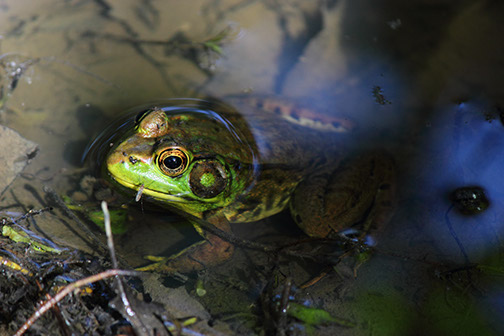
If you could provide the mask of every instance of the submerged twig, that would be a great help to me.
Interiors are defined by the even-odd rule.
[[[469,258],[462,243],[458,237],[453,227],[449,218],[449,214],[452,209],[453,209],[454,205],[451,205],[449,209],[447,210],[445,214],[445,218],[446,224],[451,235],[457,244],[460,250],[460,251],[464,258],[465,264],[468,265],[470,264]]]
[[[53,56],[43,57],[35,57],[31,58],[15,53],[5,53],[0,55],[0,68],[5,69],[5,74],[6,88],[2,87],[2,83],[0,81],[0,109],[2,109],[11,95],[18,85],[20,80],[29,68],[35,65],[40,64],[44,61],[51,63],[55,63],[64,65],[78,72],[82,73],[116,89],[121,89],[118,85],[106,79],[83,68],[64,60],[60,60]],[[9,57],[16,57],[20,59],[9,60]],[[23,60],[20,58],[26,58]]]
[[[13,221],[15,223],[19,222],[19,221],[27,219],[27,218],[35,216],[52,210],[52,207],[47,207],[40,209],[36,210],[34,209],[30,210],[26,213],[20,216],[15,218]]]
[[[314,260],[318,260],[320,258],[312,254],[294,251],[287,248],[293,245],[298,245],[308,241],[311,242],[316,240],[331,241],[340,241],[336,239],[326,238],[317,238],[280,246],[265,244],[239,238],[232,233],[223,231],[208,221],[191,216],[191,220],[197,222],[200,227],[204,230],[219,237],[220,238],[237,246],[267,253],[279,254],[281,255],[301,258]]]
[[[43,190],[51,199],[64,213],[66,215],[71,218],[86,235],[89,240],[99,248],[104,252],[108,251],[108,247],[90,230],[88,226],[81,221],[67,206],[61,198],[55,191],[48,187],[44,186]],[[129,265],[126,261],[119,258],[122,265]]]

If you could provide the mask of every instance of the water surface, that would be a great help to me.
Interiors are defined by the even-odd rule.
[[[270,94],[301,101],[326,114],[350,116],[360,126],[349,138],[348,148],[356,151],[370,147],[384,147],[395,155],[399,172],[395,215],[380,235],[377,254],[359,268],[355,279],[350,267],[331,274],[308,290],[299,291],[296,298],[358,323],[356,328],[324,327],[318,332],[354,335],[429,334],[486,334],[503,333],[498,317],[502,310],[502,219],[503,187],[501,150],[504,134],[502,122],[504,59],[501,45],[503,5],[495,1],[477,1],[455,4],[449,1],[386,1],[376,4],[365,1],[190,1],[36,1],[0,1],[0,78],[5,97],[0,112],[0,122],[40,145],[40,152],[0,200],[1,210],[18,211],[45,207],[44,185],[64,196],[82,190],[81,177],[94,171],[84,169],[81,159],[88,143],[129,108],[160,99],[246,93]],[[241,249],[233,261],[201,275],[208,294],[199,298],[215,319],[226,321],[234,332],[252,333],[234,313],[257,312],[257,297],[271,276],[275,263],[262,254]],[[190,228],[160,211],[152,213],[148,205],[130,210],[135,223],[145,223],[116,238],[119,251],[134,265],[141,264],[143,255],[169,253],[187,245],[187,236],[197,239]],[[234,226],[236,236],[270,242],[304,237],[286,214],[257,223]],[[64,226],[73,224],[57,210],[50,216],[37,218],[33,225],[50,238],[91,252],[87,240]],[[468,217],[457,212],[450,194],[455,188],[477,185],[486,191],[491,206],[485,211]],[[293,277],[297,287],[321,270],[302,260],[288,260],[277,265],[281,275]],[[195,277],[185,285],[190,292],[195,290]],[[170,286],[180,286],[181,282],[165,279]]]

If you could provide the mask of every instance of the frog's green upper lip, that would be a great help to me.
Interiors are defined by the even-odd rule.
[[[182,202],[186,201],[183,194],[173,195],[161,192],[148,188],[144,185],[142,193],[160,200],[174,202]],[[135,184],[128,181],[110,173],[113,179],[119,183],[127,188],[138,191],[142,185]]]

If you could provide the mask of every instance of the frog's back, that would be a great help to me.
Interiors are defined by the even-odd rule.
[[[343,151],[342,145],[345,134],[340,130],[313,127],[294,122],[282,114],[290,112],[281,110],[297,108],[290,103],[276,98],[268,98],[261,100],[255,97],[234,97],[225,101],[233,108],[225,109],[224,113],[227,119],[238,127],[247,128],[243,133],[248,135],[247,142],[252,143],[256,153],[257,161],[253,180],[250,185],[225,211],[228,218],[231,222],[253,221],[268,217],[284,209],[288,203],[292,194],[301,180],[309,174],[320,172],[326,168],[333,169],[338,165]],[[348,132],[352,125],[348,124]]]
[[[279,164],[291,169],[295,168],[304,170],[319,165],[321,161],[331,161],[342,156],[344,140],[353,127],[353,123],[347,119],[327,116],[325,120],[323,115],[317,116],[316,112],[287,100],[276,97],[246,96],[234,96],[224,100],[234,108],[226,112],[236,113],[228,116],[232,124],[237,116],[241,121],[235,123],[248,129],[249,142],[254,144],[258,154],[260,163],[274,165]]]

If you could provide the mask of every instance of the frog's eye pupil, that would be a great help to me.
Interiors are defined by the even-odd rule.
[[[163,163],[167,168],[172,169],[176,169],[181,166],[183,161],[182,160],[179,156],[169,156],[163,160]]]
[[[163,150],[159,155],[157,159],[157,163],[161,171],[165,174],[171,177],[177,176],[183,173],[187,167],[188,161],[188,156],[184,151],[179,148],[172,148],[174,147]]]

